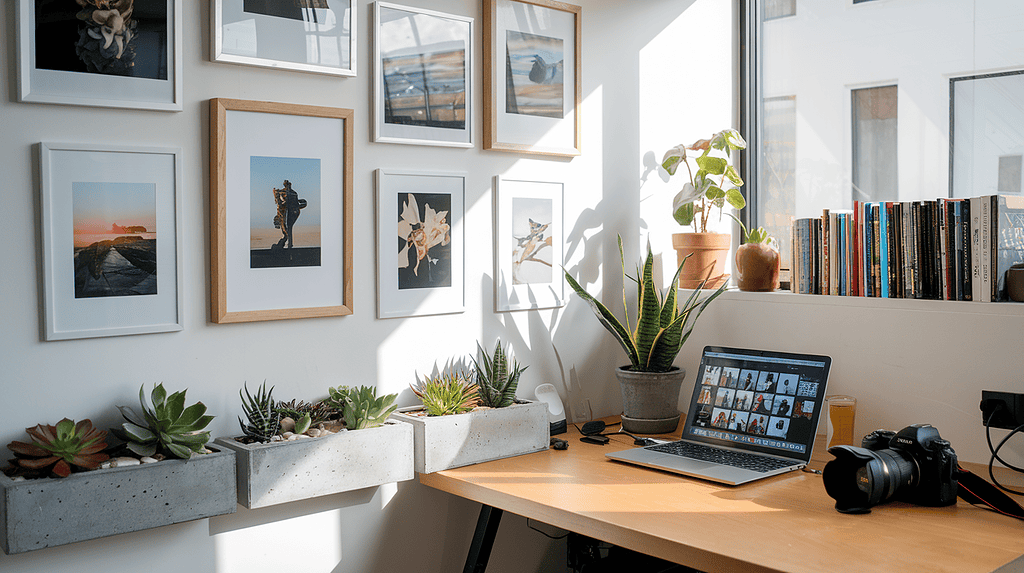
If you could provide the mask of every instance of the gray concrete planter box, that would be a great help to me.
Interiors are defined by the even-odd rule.
[[[15,481],[0,473],[0,544],[8,555],[236,512],[235,473],[234,452],[216,451],[189,460],[167,460],[157,463],[76,473],[68,477]]]
[[[547,404],[540,402],[526,402],[499,409],[483,409],[463,414],[434,417],[420,416],[408,414],[423,408],[419,406],[400,409],[390,417],[413,425],[415,441],[415,470],[420,473],[429,473],[509,457],[546,450],[550,442]]]
[[[391,422],[379,427],[341,432],[322,437],[270,443],[244,444],[231,437],[219,437],[215,443],[236,452],[238,503],[252,509],[375,486],[414,478],[413,463],[413,428],[407,424]]]

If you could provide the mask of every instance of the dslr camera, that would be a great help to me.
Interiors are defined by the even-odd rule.
[[[862,447],[848,446],[833,446],[827,450],[836,458],[827,463],[822,474],[826,492],[836,500],[835,509],[843,513],[868,513],[874,505],[893,499],[926,506],[945,506],[955,503],[958,489],[957,472],[957,457],[949,442],[941,438],[937,429],[929,424],[914,424],[896,432],[888,430],[876,430],[863,438]]]

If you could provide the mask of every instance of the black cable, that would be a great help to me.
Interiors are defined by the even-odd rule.
[[[527,524],[528,528],[545,536],[551,539],[556,540],[560,540],[566,538],[569,534],[569,532],[563,535],[559,536],[554,536],[547,533],[537,528],[530,525],[531,519],[527,517]]]
[[[1024,472],[1024,468],[1021,468],[1009,463],[997,456],[997,449],[993,447],[991,436],[991,423],[995,416],[1001,409],[1005,409],[1004,403],[998,403],[989,416],[985,423],[986,431],[986,438],[990,452],[995,458],[995,459],[1005,466],[1018,472]]]
[[[988,466],[989,475],[993,484],[1001,490],[1014,495],[1020,496],[1024,496],[1024,491],[1015,490],[1002,485],[996,480],[993,469],[994,462],[998,459],[998,450],[1013,436],[1024,431],[1024,423],[1010,432],[995,448],[992,452]],[[1010,468],[1020,472],[1021,470],[1017,468]]]

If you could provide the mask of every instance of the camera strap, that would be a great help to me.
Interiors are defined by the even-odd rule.
[[[1004,515],[1024,520],[1024,508],[1016,501],[984,479],[958,465],[957,477],[958,481],[958,497],[974,505],[984,506]]]

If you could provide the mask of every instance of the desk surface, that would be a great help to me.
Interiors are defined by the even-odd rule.
[[[959,501],[954,507],[928,508],[895,502],[876,507],[869,515],[844,515],[835,511],[818,475],[797,471],[737,487],[731,487],[607,460],[605,452],[632,447],[632,439],[619,435],[605,446],[580,443],[578,432],[570,426],[567,451],[553,450],[418,476],[425,485],[529,518],[704,571],[725,572],[777,571],[798,572],[845,571],[953,572],[1024,571],[1024,523]]]

